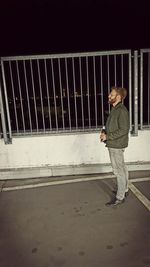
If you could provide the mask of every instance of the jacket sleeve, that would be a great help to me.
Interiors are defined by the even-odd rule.
[[[118,138],[123,136],[127,134],[128,134],[129,130],[129,116],[128,112],[124,110],[120,110],[119,116],[118,119],[118,128],[114,131],[108,133],[107,136],[107,140],[113,140],[118,139]]]

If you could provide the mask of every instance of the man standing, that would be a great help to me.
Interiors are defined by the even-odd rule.
[[[129,122],[129,116],[128,111],[122,102],[126,96],[128,91],[124,88],[120,87],[115,87],[115,86],[111,88],[111,91],[108,97],[108,103],[112,105],[112,108],[110,113],[106,122],[106,131],[101,131],[100,136],[101,141],[106,142],[106,147],[108,147],[109,154],[112,167],[114,173],[117,178],[117,186],[116,197],[106,204],[107,206],[112,205],[117,205],[123,203],[128,193],[128,171],[124,161],[124,151],[128,144]]]

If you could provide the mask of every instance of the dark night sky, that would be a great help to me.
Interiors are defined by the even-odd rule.
[[[150,48],[150,38],[149,30],[150,20],[149,18],[150,10],[148,5],[148,1],[136,1],[102,0],[47,0],[32,0],[28,1],[10,0],[2,0],[0,3],[1,16],[0,14],[0,31],[1,35],[0,46],[0,56],[32,54],[62,53],[75,52],[96,51],[116,49],[127,49]]]

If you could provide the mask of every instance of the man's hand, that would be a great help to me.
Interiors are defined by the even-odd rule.
[[[101,142],[105,142],[107,139],[106,133],[103,131],[101,131],[100,136],[100,138]]]

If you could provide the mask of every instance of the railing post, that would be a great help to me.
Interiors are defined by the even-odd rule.
[[[133,123],[132,122],[132,78],[133,80],[132,71],[132,55],[130,50],[129,57],[129,115],[130,127],[130,131],[131,133],[133,129],[132,127]]]
[[[2,94],[2,90],[1,77],[1,68],[0,71],[0,117],[1,115],[2,128],[3,136],[5,144],[11,144],[12,142],[12,138],[10,138],[10,135],[8,138],[7,132],[6,119],[4,109]],[[0,63],[0,69],[1,67],[1,61]]]
[[[143,53],[141,50],[140,57],[140,128],[142,131],[143,125]]]
[[[133,99],[134,97],[133,101],[134,99],[134,116],[133,135],[138,135],[138,51],[136,51],[138,50],[134,51],[134,94]]]
[[[1,80],[0,82],[0,114],[2,125],[2,131],[5,144],[9,143],[8,142],[7,134],[6,129],[6,125],[5,121],[4,110],[2,101],[2,97],[1,84]]]

